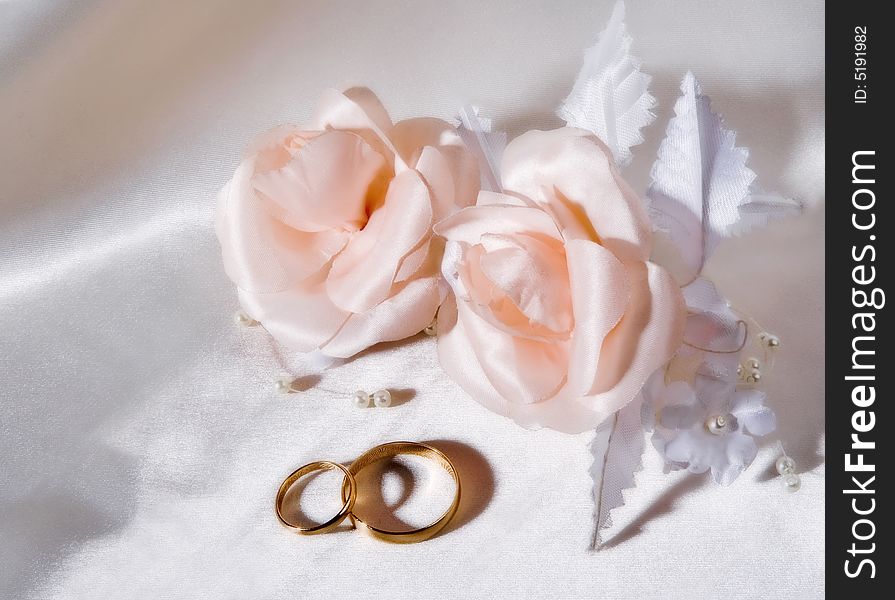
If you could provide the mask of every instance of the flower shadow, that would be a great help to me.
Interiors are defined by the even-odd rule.
[[[606,549],[614,547],[627,541],[640,534],[649,522],[672,512],[678,501],[685,496],[703,486],[706,481],[706,477],[692,474],[688,474],[668,489],[635,519],[603,543],[598,549]]]

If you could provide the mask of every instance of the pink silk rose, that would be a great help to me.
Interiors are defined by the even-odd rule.
[[[549,131],[530,131],[515,139],[506,148],[501,167],[504,194],[480,192],[476,206],[466,208],[436,225],[435,231],[447,240],[443,270],[455,293],[440,309],[438,320],[438,352],[443,369],[473,397],[488,408],[529,427],[547,427],[572,434],[594,428],[635,398],[650,375],[671,358],[681,342],[685,311],[680,288],[667,272],[649,261],[652,243],[649,221],[641,201],[617,174],[609,149],[590,133],[570,127]]]
[[[304,352],[319,350],[332,357],[349,357],[378,342],[402,339],[420,332],[431,322],[446,293],[439,270],[444,241],[432,235],[432,225],[474,201],[479,188],[479,169],[453,128],[444,121],[426,118],[412,119],[393,124],[385,109],[369,89],[355,88],[342,93],[332,90],[324,94],[311,120],[304,127],[282,126],[257,138],[219,196],[215,227],[222,247],[225,271],[236,285],[242,308],[288,348]]]

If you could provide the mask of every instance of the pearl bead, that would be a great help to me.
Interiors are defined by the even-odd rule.
[[[742,377],[742,376],[744,372],[743,365],[738,363],[736,371],[738,377]]]
[[[382,408],[387,407],[391,405],[392,399],[390,392],[387,390],[383,389],[377,391],[373,393],[372,398],[373,402],[376,407]]]
[[[437,320],[433,319],[431,323],[424,328],[424,333],[429,336],[435,336],[437,332]]]
[[[761,372],[757,369],[753,369],[750,373],[746,380],[750,383],[756,383],[760,382],[761,378]]]
[[[253,326],[259,323],[242,311],[237,311],[234,315],[234,322],[239,325],[246,326],[246,327]]]
[[[282,394],[286,394],[291,393],[294,380],[291,376],[283,376],[276,381],[275,385],[276,391]]]
[[[715,415],[707,418],[705,425],[709,432],[716,435],[721,435],[726,431],[731,421],[727,415]]]
[[[794,474],[796,469],[796,464],[794,460],[789,456],[783,455],[778,458],[775,464],[776,470],[781,475]]]
[[[794,473],[789,473],[784,475],[782,480],[784,488],[790,493],[794,493],[800,489],[801,483],[800,477]]]
[[[770,333],[765,331],[759,334],[759,338],[763,343],[769,347],[776,348],[780,346],[780,342],[779,337]]]
[[[748,366],[752,369],[758,369],[760,368],[760,364],[757,358],[750,358],[748,361]]]
[[[358,390],[353,394],[352,398],[352,402],[356,408],[365,408],[369,407],[370,403],[370,395],[366,392],[362,390]]]

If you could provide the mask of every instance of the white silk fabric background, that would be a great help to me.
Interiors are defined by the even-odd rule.
[[[432,339],[422,337],[376,350],[319,376],[268,344],[261,331],[234,327],[235,291],[224,274],[212,225],[213,200],[252,136],[282,122],[302,122],[323,87],[371,86],[396,118],[424,115],[450,118],[465,101],[477,104],[511,135],[561,124],[552,113],[571,86],[585,48],[592,44],[613,8],[607,1],[281,1],[259,2],[97,0],[81,2],[0,0],[0,546],[0,598],[368,598],[815,598],[823,596],[824,89],[823,2],[629,1],[627,24],[661,104],[626,176],[641,193],[684,71],[691,68],[750,154],[763,186],[803,200],[805,215],[727,244],[714,257],[708,271],[735,305],[781,336],[783,344],[769,387],[770,404],[779,414],[779,437],[802,470],[802,490],[787,496],[773,473],[776,435],[767,440],[753,467],[726,490],[687,473],[665,476],[652,449],[627,504],[615,514],[614,539],[601,553],[588,552],[593,527],[588,436],[524,430],[472,402],[438,368]],[[320,457],[348,461],[376,443],[401,438],[439,441],[459,460],[467,497],[457,523],[443,535],[417,546],[390,546],[350,530],[306,539],[280,527],[271,509],[279,480],[298,465]],[[402,402],[388,410],[356,410],[347,401],[354,389],[401,389]],[[278,397],[271,384],[286,365],[304,377],[305,392]]]

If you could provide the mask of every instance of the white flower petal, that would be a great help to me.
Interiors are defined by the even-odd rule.
[[[758,390],[746,390],[737,392],[731,411],[743,428],[753,436],[764,436],[774,431],[776,427],[776,417],[772,410],[764,405],[766,394]]]

